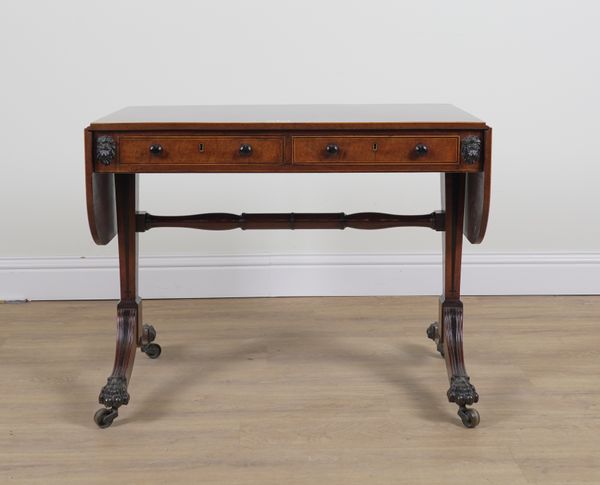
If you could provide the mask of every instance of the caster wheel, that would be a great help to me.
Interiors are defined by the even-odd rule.
[[[108,428],[113,423],[114,419],[118,416],[118,412],[116,408],[101,408],[96,412],[94,416],[94,420],[98,427],[103,428]]]
[[[480,422],[480,416],[477,410],[473,408],[462,408],[458,410],[458,414],[461,419],[464,426],[468,428],[475,428]]]
[[[143,327],[144,332],[146,335],[147,341],[148,343],[153,342],[156,338],[156,331],[154,327],[152,325],[148,324],[144,324]]]
[[[442,357],[444,357],[444,352],[443,345],[440,341],[440,335],[438,323],[434,321],[427,329],[426,333],[428,338],[432,340],[436,343],[436,348]]]
[[[426,333],[428,338],[432,340],[436,339],[438,335],[438,332],[437,323],[432,323],[427,329]]]
[[[443,348],[443,344],[439,343],[437,345],[437,350],[442,357],[445,357],[444,349]]]
[[[161,354],[162,349],[161,349],[160,345],[159,345],[155,343],[150,343],[142,348],[142,350],[150,359],[154,359],[158,358]]]

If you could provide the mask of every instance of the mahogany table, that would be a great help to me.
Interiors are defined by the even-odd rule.
[[[482,121],[451,105],[324,105],[129,107],[93,122],[85,131],[87,212],[91,233],[96,244],[106,245],[118,234],[120,273],[120,301],[117,307],[117,342],[113,371],[98,396],[103,406],[95,415],[95,422],[102,428],[110,426],[118,414],[118,408],[129,403],[128,389],[137,347],[153,359],[161,354],[154,327],[142,323],[142,302],[138,295],[138,233],[158,227],[181,227],[210,230],[248,229],[380,229],[404,226],[420,226],[443,232],[444,274],[438,321],[429,326],[427,333],[445,360],[449,381],[448,400],[457,404],[463,424],[471,429],[479,424],[479,413],[471,406],[479,397],[466,372],[463,355],[463,305],[460,298],[461,261],[463,233],[472,244],[480,243],[484,237],[489,213],[491,169],[491,129]],[[186,216],[159,216],[137,211],[137,173],[176,173],[429,172],[441,172],[442,210],[422,215],[402,215],[368,212],[351,214],[337,213],[245,213],[241,214],[211,213]]]

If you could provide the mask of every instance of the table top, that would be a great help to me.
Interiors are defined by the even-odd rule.
[[[413,104],[339,105],[318,105],[160,106],[128,107],[95,121],[85,130],[86,178],[88,217],[94,240],[99,244],[106,244],[116,235],[115,184],[125,176],[140,173],[270,173],[423,172],[464,173],[466,177],[465,235],[475,244],[483,239],[489,210],[491,169],[491,129],[481,120],[450,104]]]
[[[97,120],[90,125],[91,130],[198,129],[209,127],[223,129],[305,129],[318,128],[379,129],[419,128],[432,129],[483,129],[487,127],[483,121],[450,104],[350,104],[346,105],[322,104],[312,105],[220,105],[192,106],[145,106],[127,107]]]

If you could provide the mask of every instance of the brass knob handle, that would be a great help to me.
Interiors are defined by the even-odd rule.
[[[159,144],[151,144],[149,148],[150,153],[154,155],[158,155],[162,153],[163,149],[163,147]]]
[[[249,144],[242,144],[239,149],[239,151],[240,155],[244,156],[248,156],[251,155],[252,151],[252,146]]]
[[[339,153],[339,146],[336,144],[327,144],[325,148],[326,153],[329,155],[334,155]]]
[[[417,144],[415,147],[415,151],[419,156],[427,154],[428,150],[428,149],[427,145],[423,144]]]

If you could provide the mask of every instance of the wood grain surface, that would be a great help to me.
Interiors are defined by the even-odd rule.
[[[450,104],[346,104],[342,105],[322,104],[312,105],[223,105],[187,106],[135,106],[125,108],[94,121],[91,125],[92,130],[203,129],[279,129],[315,128],[320,129],[340,126],[348,129],[437,128],[459,128],[486,129],[485,123],[474,116]]]
[[[466,334],[465,351],[480,394],[481,423],[477,429],[465,429],[446,399],[447,382],[443,360],[425,335],[425,326],[436,318],[436,297],[371,297],[367,298],[297,298],[146,301],[144,319],[157,327],[164,352],[157,361],[138,356],[130,387],[133,405],[121,408],[120,416],[110,429],[98,429],[90,417],[97,406],[98,385],[107,376],[114,351],[114,302],[42,302],[0,306],[0,383],[2,388],[0,423],[0,483],[47,484],[115,483],[292,484],[510,484],[579,485],[600,483],[600,387],[598,383],[600,297],[464,297]]]
[[[431,136],[423,135],[419,137],[413,136],[339,136],[294,136],[292,142],[292,163],[391,163],[424,162],[433,164],[440,163],[454,163],[458,168],[459,158],[459,136]],[[327,154],[325,147],[330,144],[339,147],[339,152],[333,155]],[[417,145],[424,145],[427,149],[427,153],[419,154],[416,150]]]
[[[86,205],[90,232],[95,243],[99,245],[106,245],[114,238],[117,232],[115,192],[115,175],[110,173],[102,174],[94,172],[93,145],[92,132],[86,128],[84,140],[85,142]]]
[[[229,163],[233,164],[246,163],[264,163],[277,164],[283,162],[283,137],[279,136],[264,137],[242,136],[235,137],[227,136],[193,136],[187,137],[181,136],[120,136],[120,163],[125,165],[162,164],[190,164]],[[151,144],[159,145],[162,149],[161,154],[153,155],[148,149]],[[251,145],[251,153],[247,155],[240,154],[240,147],[245,144]]]

